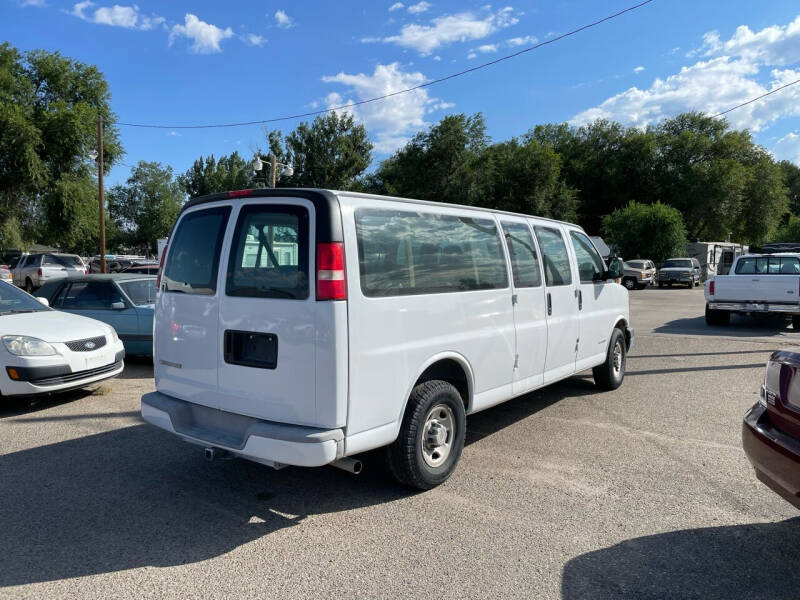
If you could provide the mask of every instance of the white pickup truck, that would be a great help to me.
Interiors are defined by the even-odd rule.
[[[708,325],[724,325],[728,323],[731,313],[752,314],[781,314],[791,318],[794,329],[800,330],[800,253],[777,253],[776,254],[744,255],[736,258],[728,275],[717,275],[705,282],[706,309],[704,314]]]

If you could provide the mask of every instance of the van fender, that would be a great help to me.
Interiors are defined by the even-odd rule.
[[[452,351],[446,351],[434,355],[424,362],[417,371],[406,392],[401,410],[395,421],[399,434],[399,429],[412,391],[422,374],[431,366],[439,361],[447,359],[453,360],[458,363],[465,372],[467,377],[468,392],[467,405],[465,411],[468,415],[472,408],[474,393],[474,372],[468,360],[462,354]]]
[[[620,329],[623,333],[626,344],[626,352],[630,350],[633,344],[633,330],[629,327],[628,317],[620,314],[615,318],[612,330],[616,328]],[[610,336],[611,337],[609,332],[609,339],[610,341]]]

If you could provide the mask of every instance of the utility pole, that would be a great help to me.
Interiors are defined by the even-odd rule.
[[[98,169],[98,191],[99,213],[99,226],[101,273],[106,273],[106,259],[105,236],[104,207],[103,159],[103,123],[102,116],[98,116],[98,155],[97,159]]]
[[[277,167],[278,165],[276,157],[274,153],[271,153],[270,158],[271,156],[270,177],[270,188],[276,188],[277,172]]]

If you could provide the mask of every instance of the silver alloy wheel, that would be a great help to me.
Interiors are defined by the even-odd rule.
[[[621,373],[622,369],[623,353],[622,344],[621,340],[617,340],[614,346],[612,353],[612,367],[615,377],[619,377]]]
[[[626,279],[624,283],[624,287],[625,287],[629,290],[633,290],[635,287],[635,281],[631,279]]]
[[[444,404],[438,404],[430,409],[426,417],[421,440],[423,460],[430,467],[440,467],[447,459],[451,451],[455,432],[455,419],[452,409]]]

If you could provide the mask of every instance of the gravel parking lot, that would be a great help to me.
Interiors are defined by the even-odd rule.
[[[631,293],[632,318],[637,337],[624,384],[617,392],[597,393],[589,375],[578,376],[468,418],[467,446],[457,471],[445,485],[423,494],[401,489],[384,473],[378,455],[370,456],[360,477],[333,468],[276,470],[239,460],[206,462],[200,449],[142,423],[138,415],[140,395],[153,388],[151,364],[130,363],[123,376],[98,388],[21,407],[0,407],[0,596],[9,597],[396,598],[798,598],[800,521],[797,511],[756,481],[740,446],[740,418],[757,397],[767,356],[776,348],[800,344],[800,335],[783,323],[734,318],[728,328],[708,328],[703,320],[703,290],[650,289]]]

